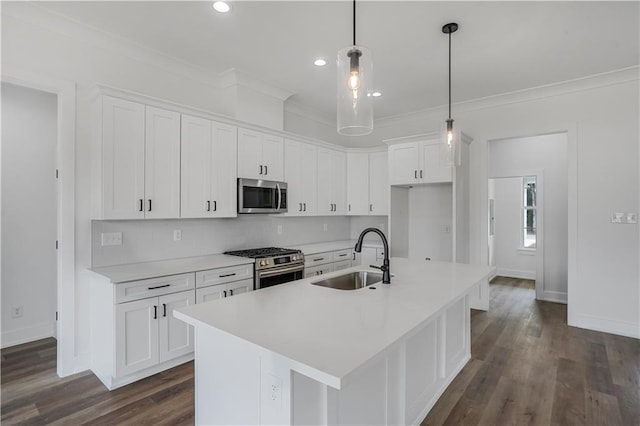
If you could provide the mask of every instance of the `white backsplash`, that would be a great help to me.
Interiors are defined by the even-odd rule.
[[[228,250],[242,249],[269,246],[278,246],[283,247],[304,244],[357,238],[361,230],[369,226],[377,227],[382,223],[386,224],[386,217],[366,217],[362,218],[334,217],[312,217],[304,218],[257,215],[244,215],[237,218],[223,219],[132,220],[126,221],[92,221],[92,266],[96,267],[221,253]],[[101,233],[122,232],[122,245],[112,246],[101,246]],[[173,241],[174,230],[181,230],[181,241]],[[282,227],[282,233],[278,234],[278,226]]]

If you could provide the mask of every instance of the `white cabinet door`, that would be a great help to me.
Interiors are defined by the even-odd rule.
[[[254,290],[253,289],[254,284],[252,279],[248,280],[237,281],[226,284],[227,290],[227,297],[249,292]]]
[[[316,211],[317,175],[317,148],[313,145],[290,140],[286,140],[284,153],[285,163],[284,179],[288,185],[288,209],[287,216],[307,216],[314,215]]]
[[[212,205],[209,210],[213,217],[237,217],[237,127],[214,122],[212,124],[212,141],[213,145],[212,149],[211,194]]]
[[[389,215],[389,206],[390,188],[388,180],[388,157],[386,152],[369,153],[369,215]]]
[[[151,298],[119,304],[115,308],[116,312],[115,349],[116,357],[115,376],[123,376],[150,367],[158,363],[158,298]]]
[[[193,352],[194,348],[194,334],[193,327],[177,319],[173,315],[174,308],[175,309],[195,304],[195,290],[182,292],[158,297],[159,337],[159,361],[162,362]]]
[[[196,290],[196,303],[203,303],[214,300],[217,300],[225,297],[226,288],[226,284],[221,284],[208,287],[198,288]]]
[[[419,181],[420,163],[420,143],[411,143],[392,145],[388,148],[389,181],[390,185],[399,185],[412,184]]]
[[[145,163],[144,167],[145,173],[145,204],[144,209],[146,218],[178,218],[180,214],[180,141],[181,137],[180,114],[173,112],[147,106],[146,111]]]
[[[262,163],[262,133],[240,128],[238,130],[238,144],[237,167],[238,177],[256,179],[263,179],[264,167]]]
[[[421,143],[421,150],[420,155],[423,167],[422,169],[424,174],[420,176],[425,183],[452,182],[451,154],[450,149],[438,140],[433,141],[426,141]]]
[[[318,179],[317,186],[318,190],[317,197],[317,209],[318,215],[342,215],[346,214],[346,157],[345,153],[333,150],[322,148],[317,149]]]
[[[102,107],[102,219],[135,219],[144,217],[144,155],[145,133],[145,106],[140,104],[103,95]]]
[[[211,133],[212,129],[210,120],[182,115],[181,144],[181,217],[190,218],[209,217],[210,212],[211,180],[211,163],[213,155],[211,141],[212,137]]]
[[[347,156],[347,212],[348,215],[369,215],[369,154],[365,153],[348,153]]]
[[[262,164],[264,167],[263,179],[275,181],[284,181],[284,140],[280,137],[268,135],[263,135],[262,142]]]

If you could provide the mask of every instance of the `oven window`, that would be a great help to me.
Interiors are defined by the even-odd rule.
[[[243,189],[243,208],[262,209],[270,209],[275,207],[275,188],[265,188],[261,187],[245,186]]]
[[[298,280],[303,278],[303,271],[290,272],[286,273],[268,277],[263,277],[259,278],[258,288],[264,288],[293,281]]]

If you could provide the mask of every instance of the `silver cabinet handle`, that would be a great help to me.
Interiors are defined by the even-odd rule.
[[[281,206],[282,194],[281,189],[279,184],[276,184],[276,188],[278,197],[277,206],[277,210],[280,210]],[[266,169],[266,166],[265,167]]]

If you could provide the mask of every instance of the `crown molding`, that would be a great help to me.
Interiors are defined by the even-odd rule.
[[[456,113],[462,113],[533,101],[565,95],[640,80],[640,65],[617,70],[532,88],[490,96],[462,102],[454,103]],[[444,105],[436,107],[424,109],[401,115],[384,117],[377,120],[376,127],[392,127],[427,118],[442,116],[448,107]]]
[[[2,6],[2,17],[6,16],[53,32],[70,38],[80,43],[92,46],[120,56],[124,56],[137,62],[141,62],[193,81],[220,89],[220,83],[217,74],[174,57],[152,49],[115,34],[110,33],[46,8],[46,2],[15,2],[8,8],[6,4]]]
[[[253,77],[246,73],[235,68],[230,68],[218,74],[221,89],[224,89],[235,86],[244,86],[282,101],[284,101],[290,97],[293,93],[280,88]]]
[[[288,99],[285,105],[285,112],[297,115],[330,127],[336,127],[336,121],[331,119],[330,117],[320,111],[306,105],[300,103],[292,99]]]

